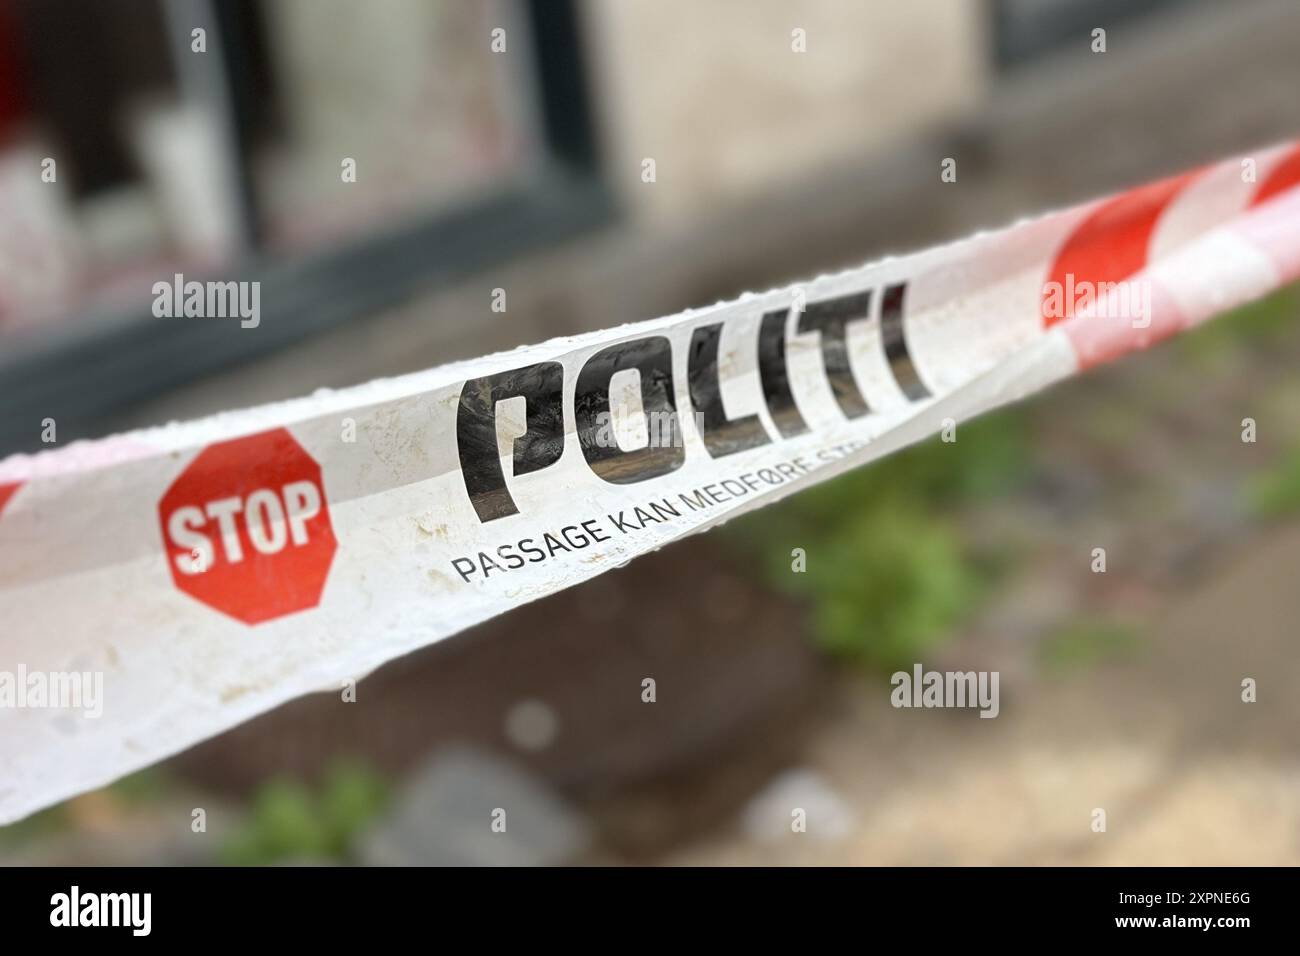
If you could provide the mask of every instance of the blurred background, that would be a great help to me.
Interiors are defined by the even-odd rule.
[[[370,0],[0,0],[0,453],[39,449],[44,418],[57,420],[59,443],[393,375],[539,340],[661,315],[964,235],[1297,135],[1300,130],[1300,7],[1291,0],[872,0],[619,0]],[[300,699],[157,767],[0,830],[0,863],[199,863],[1254,864],[1300,863],[1300,655],[1294,652],[1300,524],[1300,290],[1291,288],[1181,339],[964,427],[957,443],[931,442],[387,665],[361,683],[355,704],[329,694]],[[889,673],[919,660],[932,669],[1001,671],[1001,715],[891,709]],[[153,318],[151,286],[174,275],[262,281],[260,327]],[[510,806],[509,834],[491,835],[483,808]],[[808,573],[789,573],[793,547],[808,551]],[[958,159],[957,183],[938,179],[942,157]],[[807,833],[791,833],[791,807],[807,810]],[[1243,678],[1258,680],[1259,702],[1241,703]],[[208,833],[191,833],[192,808],[206,808]],[[1257,443],[1240,441],[1245,416],[1260,422]],[[1108,833],[1091,832],[1094,807],[1107,809]],[[1107,548],[1107,573],[1091,572],[1093,548]],[[657,703],[640,700],[645,676],[657,680]],[[507,312],[491,310],[495,288],[507,290]]]

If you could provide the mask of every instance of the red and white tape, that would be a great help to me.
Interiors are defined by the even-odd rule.
[[[302,693],[335,689],[398,656],[930,435],[949,417],[957,422],[1174,333],[1300,277],[1300,149],[1292,144],[1214,165],[1010,228],[737,301],[329,393],[0,462],[0,823],[143,767]],[[53,706],[56,675],[103,675],[98,715]]]

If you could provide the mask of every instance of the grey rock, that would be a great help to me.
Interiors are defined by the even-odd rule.
[[[504,758],[478,750],[459,748],[438,752],[408,779],[391,812],[362,837],[358,844],[360,861],[369,865],[410,866],[537,866],[563,863],[582,853],[591,843],[591,829],[583,817],[543,783]]]

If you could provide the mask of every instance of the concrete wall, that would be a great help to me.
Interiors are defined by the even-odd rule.
[[[948,0],[858,3],[824,0],[793,4],[779,0],[673,0],[597,2],[582,7],[611,178],[633,214],[653,222],[702,216],[714,205],[738,202],[876,151],[961,115],[980,100],[989,84],[985,3]],[[643,184],[640,164],[648,156],[656,161],[657,182]],[[794,30],[804,30],[806,53],[794,51]]]

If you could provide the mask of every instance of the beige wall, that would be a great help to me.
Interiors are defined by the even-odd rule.
[[[920,132],[967,110],[983,96],[988,84],[985,4],[970,0],[587,0],[583,9],[602,128],[608,152],[610,177],[633,213],[656,222],[706,213],[713,204],[739,200],[786,182],[809,179],[823,167],[844,164],[903,135]],[[657,183],[647,186],[641,182],[641,162],[646,156],[656,159]],[[792,30],[806,30],[807,53],[792,52]]]

